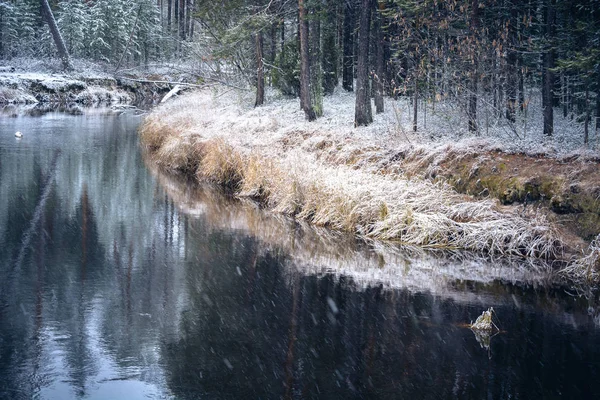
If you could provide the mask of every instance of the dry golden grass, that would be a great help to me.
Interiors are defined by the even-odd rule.
[[[182,111],[180,102],[160,107],[147,117],[141,128],[141,139],[152,158],[160,165],[169,170],[187,171],[197,179],[209,181],[232,188],[237,196],[258,200],[274,212],[288,215],[315,225],[359,234],[370,238],[394,241],[402,244],[451,249],[465,249],[483,253],[542,258],[561,258],[563,249],[558,230],[541,215],[525,216],[497,208],[497,202],[470,200],[458,194],[447,185],[420,179],[409,179],[400,174],[379,174],[373,166],[363,160],[360,165],[339,164],[340,158],[324,157],[321,162],[316,158],[317,146],[303,146],[302,142],[278,148],[272,142],[256,140],[269,134],[260,119],[240,119],[223,132],[223,116],[218,120],[215,114],[228,111],[230,120],[240,117],[229,104],[215,112],[205,98],[194,98],[192,106],[208,110],[193,114]],[[335,146],[330,146],[329,152],[334,151]]]
[[[196,171],[196,177],[201,180],[208,180],[226,186],[237,189],[243,177],[244,165],[245,164],[243,156],[236,151],[221,138],[215,138],[207,141],[203,143],[201,152],[196,153],[199,158],[198,167]]]

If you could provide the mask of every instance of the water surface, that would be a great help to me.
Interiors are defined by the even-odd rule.
[[[253,204],[237,202],[209,187],[193,187],[148,169],[140,153],[135,130],[141,119],[136,115],[82,110],[74,113],[3,111],[0,120],[0,399],[264,398],[594,398],[600,396],[600,322],[596,299],[579,297],[551,283],[554,276],[544,267],[533,267],[520,260],[485,262],[469,254],[441,254],[362,243],[354,238],[296,224],[281,217],[267,215]],[[464,325],[493,305],[502,331],[492,337],[477,337]],[[20,141],[13,137],[16,129],[26,134]]]

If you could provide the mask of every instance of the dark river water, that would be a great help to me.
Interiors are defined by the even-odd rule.
[[[591,399],[600,397],[600,320],[597,299],[578,296],[552,283],[553,276],[546,268],[512,260],[483,261],[469,254],[443,254],[387,246],[300,225],[280,217],[265,214],[253,204],[233,200],[209,187],[192,187],[150,170],[140,154],[136,130],[141,118],[130,113],[119,114],[86,109],[81,116],[58,112],[30,113],[5,109],[0,114],[0,399],[268,399],[272,398],[527,399]],[[501,332],[491,336],[477,336],[465,325],[493,305]],[[17,129],[25,134],[20,141],[13,136]]]

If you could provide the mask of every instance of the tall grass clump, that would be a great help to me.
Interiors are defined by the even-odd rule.
[[[565,275],[568,277],[574,278],[580,281],[596,283],[600,280],[600,235],[598,235],[591,243],[589,247],[589,253],[585,256],[575,260],[569,265],[561,271]]]
[[[245,110],[226,99],[204,94],[163,104],[147,117],[141,128],[141,140],[150,158],[165,169],[183,171],[200,181],[208,181],[231,188],[237,196],[256,200],[272,211],[320,226],[355,233],[367,238],[380,239],[411,245],[447,249],[466,249],[480,253],[551,259],[562,257],[564,250],[559,230],[540,213],[525,214],[498,206],[495,200],[476,200],[459,194],[445,183],[408,177],[400,172],[382,173],[365,159],[359,163],[341,163],[331,154],[320,158],[319,146],[311,145],[321,140],[312,128],[287,127],[272,122],[273,117],[262,109]],[[329,151],[348,152],[342,145],[329,146]]]

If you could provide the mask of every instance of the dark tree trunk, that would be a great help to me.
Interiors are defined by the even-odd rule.
[[[418,127],[418,78],[415,72],[414,86],[413,99],[413,131],[417,133]]]
[[[59,31],[51,9],[47,0],[41,0],[42,13],[45,20],[48,25],[50,30],[64,68],[66,70],[71,70],[73,69],[68,52],[62,37]]]
[[[555,11],[554,4],[555,0],[547,0],[546,21],[546,29],[547,37],[550,42],[547,47],[543,57],[543,91],[542,95],[543,105],[543,131],[544,135],[551,136],[553,135],[553,119],[554,85],[554,74],[552,70],[554,67],[555,59],[553,45],[553,41],[555,29]]]
[[[566,75],[563,71],[560,78],[561,84],[561,98],[563,114],[563,118],[567,118],[568,114],[567,90],[567,79]]]
[[[192,27],[192,20],[193,22],[192,16],[194,9],[194,0],[187,0],[186,5],[186,29],[185,27],[186,35],[187,40],[191,40],[193,32]]]
[[[178,29],[179,8],[179,1],[181,0],[171,0],[174,2],[173,9],[173,16],[174,22],[176,26],[176,29]]]
[[[256,47],[257,69],[257,86],[255,106],[263,105],[264,101],[264,87],[265,83],[264,76],[263,51],[263,34],[259,31],[256,35]]]
[[[369,93],[369,71],[368,71],[371,14],[371,0],[361,0],[361,8],[359,26],[359,38],[357,60],[357,82],[355,112],[355,126],[366,126],[373,122],[371,104]]]
[[[4,29],[4,16],[3,9],[4,8],[0,7],[0,58],[5,56],[4,51],[4,39],[3,35]]]
[[[336,44],[336,39],[337,31],[336,27],[337,7],[337,0],[328,0],[326,4],[326,16],[322,34],[323,38],[322,64],[323,76],[323,90],[326,95],[332,94],[338,83],[338,47]]]
[[[308,22],[306,18],[306,12],[304,0],[298,0],[299,18],[300,54],[301,63],[300,82],[300,97],[301,107],[305,113],[306,117],[310,122],[316,119],[316,114],[312,108],[310,96],[310,77],[309,54],[308,29]]]
[[[172,11],[172,2],[173,0],[167,0],[167,29],[169,33],[171,30]]]
[[[354,0],[344,2],[344,9],[343,32],[343,57],[342,80],[342,86],[347,91],[353,91],[354,87],[353,83],[354,77],[354,32],[356,23],[355,18],[355,9]]]
[[[506,64],[507,87],[506,90],[506,118],[511,122],[515,122],[516,114],[517,90],[518,81],[517,78],[517,51],[516,47],[517,43],[517,26],[518,20],[517,9],[518,5],[516,0],[510,0],[510,18],[508,22],[508,44]]]
[[[468,128],[470,132],[477,132],[478,129],[477,124],[477,106],[478,84],[478,50],[475,48],[471,50],[474,51],[472,68],[470,80],[470,89],[468,105]],[[471,9],[470,34],[474,39],[478,33],[479,19],[479,0],[471,0]]]
[[[384,101],[383,99],[384,89],[385,65],[384,58],[385,45],[382,24],[383,15],[378,10],[377,6],[383,8],[384,4],[374,0],[373,2],[375,6],[374,26],[376,38],[375,75],[374,79],[375,93],[374,97],[376,112],[378,114],[384,112]]]
[[[584,144],[587,146],[589,142],[589,123],[590,119],[589,98],[589,85],[586,85],[585,94],[585,113],[584,134]]]
[[[323,76],[321,58],[321,21],[320,17],[321,7],[320,1],[312,1],[310,9],[309,36],[309,53],[310,77],[311,103],[317,117],[323,116],[323,91],[322,86]]]
[[[520,57],[518,64],[517,72],[518,72],[519,97],[519,105],[520,111],[522,114],[525,110],[525,98],[524,85],[523,62],[521,58]]]
[[[185,12],[186,4],[186,0],[180,0],[179,11],[179,35],[181,40],[185,40],[186,38],[186,28],[185,30],[186,24]]]
[[[596,134],[596,140],[598,140],[598,131],[600,131],[600,65],[599,67],[598,65],[596,75],[597,73],[597,77],[596,98],[596,110],[595,114],[596,118],[595,129],[597,133]]]
[[[270,45],[269,62],[271,66],[275,65],[277,41],[277,22],[273,22],[270,27]]]

